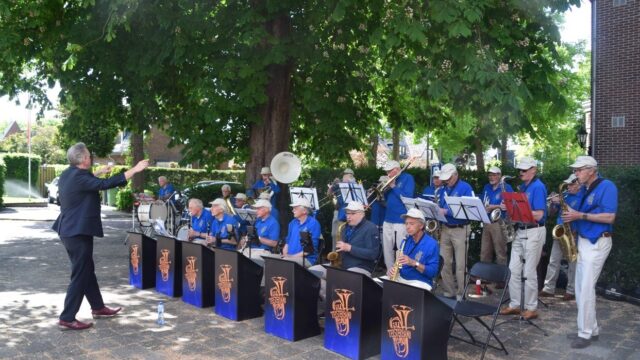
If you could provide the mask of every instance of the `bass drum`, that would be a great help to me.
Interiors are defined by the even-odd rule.
[[[179,227],[177,232],[176,233],[176,238],[181,241],[187,241],[188,239],[188,234],[189,228],[188,223],[187,225],[183,225]]]
[[[152,220],[160,219],[163,223],[166,222],[168,214],[166,204],[162,203],[147,203],[139,205],[137,212],[138,220],[141,226],[150,227],[152,226]]]

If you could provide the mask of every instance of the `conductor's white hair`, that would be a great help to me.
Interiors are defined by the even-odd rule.
[[[82,142],[78,142],[70,147],[67,152],[67,157],[70,165],[76,166],[82,163],[86,156],[89,151],[86,145]]]

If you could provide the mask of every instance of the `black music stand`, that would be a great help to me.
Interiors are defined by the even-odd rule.
[[[262,278],[263,268],[237,251],[222,249],[215,249],[215,263],[216,265],[215,276],[216,285],[215,290],[215,313],[229,319],[239,321],[258,317],[262,315],[260,291],[260,283]]]
[[[368,205],[368,201],[364,187],[360,184],[347,182],[347,183],[342,182],[337,184],[340,191],[340,195],[345,205],[350,202],[357,201],[362,203],[365,207]]]
[[[503,193],[503,197],[508,215],[513,223],[524,225],[525,235],[528,227],[537,223],[534,217],[526,195],[526,193]],[[549,336],[547,332],[531,320],[523,318],[524,309],[525,283],[527,279],[524,274],[524,272],[526,261],[525,255],[527,250],[526,246],[528,238],[524,238],[523,245],[523,250],[520,259],[522,264],[520,274],[521,289],[520,300],[520,314],[517,318],[505,321],[497,325],[498,326],[512,320],[516,320],[520,323],[525,322],[541,331],[545,336]]]
[[[172,297],[178,297],[182,296],[182,242],[173,237],[159,235],[157,238],[157,246],[156,257],[157,261],[156,274],[156,291]]]
[[[155,287],[156,283],[155,271],[156,267],[156,240],[142,233],[132,231],[128,232],[129,274],[129,279],[130,285],[140,289]]]

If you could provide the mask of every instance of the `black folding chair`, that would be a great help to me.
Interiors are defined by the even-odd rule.
[[[375,260],[373,270],[372,275],[373,277],[373,272],[376,272],[380,263],[380,262],[383,258],[383,251],[382,242],[380,242],[379,247],[379,255],[377,259]],[[381,271],[381,268],[380,269]]]
[[[466,299],[455,303],[454,310],[454,318],[455,322],[452,322],[450,331],[453,330],[456,321],[460,325],[467,334],[470,340],[451,335],[452,338],[483,348],[481,359],[483,359],[486,353],[487,347],[503,351],[508,356],[508,352],[503,344],[494,331],[497,318],[499,314],[501,305],[507,292],[507,287],[506,285],[497,301],[491,303],[479,302]],[[496,264],[479,262],[474,265],[467,276],[495,283],[501,282],[508,284],[510,277],[510,271],[508,266]],[[488,332],[485,342],[477,340],[465,325],[459,320],[461,316],[472,318],[479,322]],[[492,336],[500,345],[499,347],[489,344]],[[490,326],[481,318],[487,316],[492,317]],[[464,293],[466,294],[470,285],[468,279],[467,280]]]
[[[437,274],[433,277],[432,282],[433,284],[431,292],[435,292],[436,288],[437,288],[437,281],[440,275],[444,265],[444,260],[442,256],[440,254],[439,256],[439,265]]]

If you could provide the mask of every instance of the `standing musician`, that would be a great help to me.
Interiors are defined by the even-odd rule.
[[[342,193],[339,187],[339,182],[334,182],[328,191],[328,194],[332,194],[335,198],[336,202],[336,210],[334,213],[334,219],[332,223],[332,238],[335,239],[337,230],[340,226],[346,222],[346,215],[345,211],[346,203],[342,196]],[[354,171],[350,168],[346,168],[342,174],[342,183],[346,183],[355,184],[356,180],[354,175]]]
[[[381,238],[382,236],[382,232],[385,214],[386,208],[384,201],[375,201],[370,207],[371,211],[370,214],[370,221],[375,224],[378,228],[378,232]],[[388,176],[383,175],[379,177],[378,184],[385,184],[388,180]]]
[[[443,182],[440,178],[440,174],[441,172],[440,170],[436,170],[433,174],[432,179],[433,181],[433,185],[428,185],[423,189],[422,194],[418,197],[420,197],[427,200],[433,201],[434,198],[437,190],[441,187]]]
[[[297,261],[302,265],[303,254],[306,260],[303,265],[307,267],[315,264],[318,258],[319,244],[321,233],[321,228],[319,222],[311,216],[312,208],[308,199],[304,198],[297,198],[291,205],[294,218],[288,225],[288,231],[285,244],[283,250],[283,256]],[[303,244],[301,242],[301,232],[308,233],[313,245],[313,253],[303,253]]]
[[[400,248],[400,243],[406,236],[406,230],[402,217],[406,212],[406,208],[401,199],[401,196],[412,198],[414,197],[415,183],[413,176],[405,172],[401,173],[400,165],[397,161],[391,160],[385,164],[384,169],[390,179],[397,175],[397,178],[389,184],[389,189],[384,195],[386,206],[383,227],[383,249],[384,261],[387,269],[391,269],[395,261],[394,244],[396,248]]]
[[[377,228],[373,223],[365,219],[365,210],[363,204],[357,201],[353,201],[348,203],[345,209],[346,215],[346,226],[343,227],[341,237],[342,241],[337,242],[335,248],[341,257],[341,268],[352,271],[364,274],[370,277],[374,269],[375,261],[378,259],[380,250],[380,240]],[[320,298],[324,301],[326,293],[326,268],[321,265],[313,265],[309,270],[321,273],[321,281]]]
[[[196,198],[189,199],[188,206],[189,212],[191,216],[191,226],[188,232],[188,241],[200,240],[202,242],[205,241],[213,219],[211,212],[204,209],[202,201]]]
[[[222,199],[226,199],[231,197],[232,203],[233,205],[235,202],[232,196],[231,189],[230,185],[226,184],[223,184],[221,188],[221,193]]]
[[[467,253],[467,238],[469,231],[469,221],[455,218],[453,213],[446,203],[446,196],[458,197],[463,196],[474,196],[471,186],[466,182],[460,179],[455,165],[451,163],[447,163],[441,169],[440,175],[439,179],[443,181],[445,185],[438,194],[440,211],[447,221],[441,229],[440,240],[440,254],[444,260],[442,275],[444,296],[451,298],[455,296],[458,300],[462,299],[465,286],[465,270]],[[452,269],[454,255],[455,257],[455,278]]]
[[[497,221],[490,224],[483,224],[483,229],[481,241],[481,248],[480,261],[490,263],[493,261],[495,251],[496,263],[502,265],[507,265],[507,240],[504,236],[500,222]],[[500,183],[501,177],[501,169],[493,165],[488,171],[488,177],[489,183],[485,185],[481,196],[488,214],[499,208],[504,210],[500,213],[502,218],[506,217],[502,196],[502,187]],[[512,186],[505,183],[504,186],[505,192],[513,192]]]
[[[235,200],[234,204],[235,208],[242,209],[248,209],[252,207],[247,203],[248,198],[247,197],[244,193],[237,193],[235,197]]]
[[[218,198],[211,202],[211,213],[213,217],[209,234],[206,239],[207,241],[207,245],[211,245],[220,240],[220,246],[222,249],[235,250],[237,245],[237,237],[239,225],[238,221],[231,215],[225,212],[226,207],[226,203],[222,198]],[[230,232],[227,225],[231,225],[232,231]]]
[[[411,284],[414,281],[418,281],[428,284],[429,291],[433,286],[433,278],[437,275],[439,266],[439,250],[437,242],[425,232],[425,227],[426,221],[423,213],[418,209],[413,208],[401,217],[405,219],[405,225],[408,235],[401,246],[402,254],[396,261],[400,264],[398,281]],[[395,272],[394,266],[387,271],[387,274],[390,278],[394,276]]]
[[[571,348],[583,348],[589,346],[593,340],[597,340],[600,332],[596,318],[596,308],[595,285],[612,246],[613,224],[615,220],[618,202],[618,192],[616,186],[609,180],[599,177],[596,159],[590,156],[579,156],[571,166],[583,188],[582,198],[576,208],[569,208],[561,215],[564,222],[574,222],[578,237],[578,257],[576,269],[575,294],[578,311],[577,322],[578,333],[567,335],[572,341]]]
[[[174,186],[170,183],[168,181],[166,177],[165,176],[161,176],[157,178],[160,188],[157,194],[157,199],[160,200],[165,201],[169,200],[174,193],[175,191]]]
[[[529,157],[522,157],[516,167],[519,171],[521,183],[519,190],[526,193],[536,225],[517,225],[516,238],[513,242],[509,267],[511,272],[511,278],[508,286],[510,294],[510,304],[501,310],[501,315],[519,314],[526,320],[538,318],[537,308],[538,302],[538,289],[537,268],[546,236],[545,224],[547,213],[546,203],[547,193],[545,186],[537,176],[537,161]],[[524,299],[521,299],[521,274],[523,265],[522,257],[525,261],[524,274],[525,280]],[[524,302],[524,313],[520,314],[521,301]]]
[[[260,174],[261,178],[256,181],[252,187],[254,194],[260,195],[261,193],[266,192],[271,193],[271,200],[272,208],[277,208],[277,197],[280,192],[280,188],[277,182],[273,179],[270,167],[266,167],[262,167]]]
[[[255,234],[260,244],[252,243],[246,247],[243,253],[245,256],[249,256],[249,248],[251,248],[250,255],[252,259],[260,259],[262,255],[271,254],[273,249],[277,246],[280,232],[280,226],[278,222],[271,214],[272,205],[268,200],[260,199],[252,206],[256,210],[257,214],[255,224],[254,223]]]
[[[567,206],[574,209],[578,208],[581,197],[580,191],[581,187],[575,174],[572,174],[563,182],[569,185],[565,194],[559,194],[551,198],[551,203],[548,210],[550,215],[558,214],[556,225],[563,225],[561,214],[559,196],[563,196]],[[554,297],[560,268],[561,261],[563,256],[559,240],[554,239],[543,288],[538,295],[540,297]],[[570,262],[567,276],[568,280],[567,284],[566,291],[563,297],[563,301],[570,301],[575,299],[575,274],[576,262]],[[572,226],[572,231],[575,231],[574,226]]]

